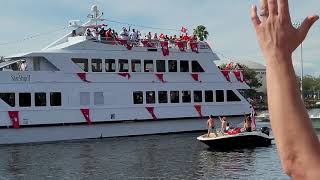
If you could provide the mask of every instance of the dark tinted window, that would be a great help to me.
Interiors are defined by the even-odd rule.
[[[159,91],[158,94],[159,99],[159,103],[168,103],[168,95],[167,91]]]
[[[106,59],[105,62],[105,66],[106,72],[116,72],[116,66],[115,59]]]
[[[189,72],[189,61],[180,61],[180,72]]]
[[[92,72],[102,72],[102,59],[93,59],[91,60]]]
[[[224,102],[224,91],[222,90],[216,90],[216,102]]]
[[[77,66],[78,64],[78,68],[79,66],[83,71],[88,72],[88,59],[78,58],[72,58],[72,60]]]
[[[227,101],[230,102],[237,101],[241,101],[241,99],[231,90],[227,90]]]
[[[169,60],[168,62],[168,66],[169,72],[177,72],[177,61],[175,60]]]
[[[31,93],[19,93],[19,106],[22,107],[30,107],[31,105]]]
[[[165,60],[157,60],[156,63],[157,72],[166,72],[166,65]]]
[[[129,67],[128,60],[124,59],[119,59],[119,64],[118,62],[119,66],[119,72],[129,72]]]
[[[194,91],[194,102],[197,103],[202,102],[202,91]]]
[[[35,106],[46,106],[46,93],[35,93],[35,97],[34,95],[35,101]]]
[[[203,68],[201,66],[198,61],[192,61],[192,72],[204,72]]]
[[[185,103],[191,103],[191,91],[182,91],[182,102]]]
[[[213,91],[205,91],[205,102],[214,102],[213,96],[214,98],[213,94]]]
[[[153,60],[145,60],[144,63],[144,72],[154,72],[154,67]]]
[[[171,91],[170,94],[170,99],[171,101],[169,102],[174,103],[179,103],[179,91]]]
[[[15,93],[0,93],[0,99],[1,99],[10,106],[13,107],[15,107]]]
[[[135,91],[137,92],[133,92],[133,98],[134,104],[143,104],[143,92],[141,91]]]
[[[147,91],[146,94],[146,103],[149,104],[154,104],[155,102],[155,92],[153,91]]]
[[[61,106],[62,104],[62,100],[61,93],[59,92],[51,92],[50,95],[50,105],[53,106]]]
[[[141,72],[141,60],[132,60],[131,63],[132,68],[132,72]]]

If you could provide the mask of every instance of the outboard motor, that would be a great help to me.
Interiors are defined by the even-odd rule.
[[[266,127],[263,127],[259,130],[261,130],[261,132],[269,136],[270,132],[270,128]]]

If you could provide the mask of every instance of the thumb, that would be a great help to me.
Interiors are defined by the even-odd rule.
[[[311,16],[309,16],[303,21],[301,25],[298,29],[299,35],[300,40],[303,41],[306,37],[309,31],[312,26],[319,18],[319,16],[315,15]]]

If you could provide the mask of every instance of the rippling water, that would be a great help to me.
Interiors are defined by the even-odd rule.
[[[279,160],[276,151],[275,145],[265,148],[248,149],[220,152],[210,150],[204,145],[197,141],[196,137],[202,133],[187,133],[185,134],[161,135],[93,140],[74,142],[64,142],[45,144],[22,145],[6,146],[0,146],[0,180],[5,179],[116,179],[289,179],[282,172]]]

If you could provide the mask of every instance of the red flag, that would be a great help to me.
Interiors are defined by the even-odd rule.
[[[227,69],[223,70],[222,71],[223,75],[225,76],[226,80],[230,82],[230,76],[229,75],[230,71]]]
[[[194,52],[199,53],[198,48],[198,43],[196,42],[190,42],[190,46],[192,50],[192,52]]]
[[[181,32],[183,33],[187,33],[188,29],[184,27],[182,27]]]
[[[243,75],[241,71],[239,70],[235,70],[234,73],[238,81],[243,82],[244,82]]]
[[[19,117],[19,111],[8,111],[9,116],[12,122],[13,128],[16,129],[20,128]]]
[[[163,54],[163,56],[168,56],[169,54],[168,42],[166,41],[161,41],[160,43],[162,48]]]
[[[175,42],[178,47],[179,47],[180,51],[185,51],[185,47],[183,42],[181,41],[177,41]]]

